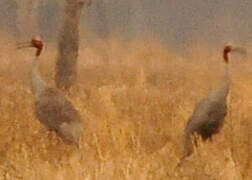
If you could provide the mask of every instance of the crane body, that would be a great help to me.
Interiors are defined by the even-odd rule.
[[[79,144],[82,138],[83,130],[83,126],[81,121],[81,117],[78,111],[64,95],[61,91],[57,89],[46,84],[46,82],[42,79],[38,68],[39,66],[39,58],[44,45],[44,43],[38,38],[34,38],[31,42],[25,43],[20,45],[19,48],[32,47],[37,49],[35,57],[33,61],[32,69],[31,74],[31,89],[34,96],[35,110],[36,116],[39,120],[48,130],[55,131],[61,138],[65,143],[70,144],[75,144],[79,146]]]
[[[219,133],[224,123],[225,117],[227,113],[227,97],[230,90],[230,73],[228,63],[229,65],[229,59],[228,54],[234,49],[230,46],[226,46],[223,51],[223,57],[226,64],[226,70],[223,84],[216,90],[211,93],[208,97],[200,101],[196,106],[194,111],[187,124],[185,129],[184,142],[184,157],[191,155],[193,151],[193,141],[192,137],[195,133],[200,136],[201,136],[203,141],[208,139],[212,140],[212,135]]]

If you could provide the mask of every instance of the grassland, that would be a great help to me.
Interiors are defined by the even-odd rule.
[[[99,41],[81,46],[78,68],[78,82],[71,92],[68,97],[81,113],[85,130],[82,152],[83,160],[79,157],[80,152],[73,147],[65,145],[54,135],[49,135],[36,118],[34,112],[33,97],[30,90],[30,80],[29,76],[34,50],[16,51],[14,39],[4,37],[0,45],[0,114],[1,118],[0,129],[0,179],[36,179],[40,180],[53,179],[61,180],[69,179],[100,180],[151,180],[183,179],[204,180],[229,180],[252,179],[252,68],[250,58],[244,59],[233,55],[231,64],[232,88],[228,100],[229,111],[222,131],[214,137],[214,142],[201,143],[192,157],[182,164],[181,168],[176,168],[183,151],[183,133],[186,123],[192,112],[196,103],[221,84],[224,70],[220,49],[208,48],[204,46],[193,46],[189,48],[186,56],[181,56],[169,50],[160,43],[149,40],[137,40],[127,44],[119,38],[110,39],[110,46],[106,47]],[[56,54],[56,50],[54,45],[49,44],[41,57],[40,70],[43,77],[49,84],[53,85],[54,69]]]

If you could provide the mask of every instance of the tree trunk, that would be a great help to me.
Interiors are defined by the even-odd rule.
[[[66,4],[65,11],[63,26],[60,33],[59,38],[58,49],[59,53],[56,64],[56,73],[55,77],[56,85],[60,89],[68,91],[76,81],[77,75],[77,62],[79,46],[79,24],[81,13],[81,11],[83,7],[83,2],[79,0],[68,0]]]

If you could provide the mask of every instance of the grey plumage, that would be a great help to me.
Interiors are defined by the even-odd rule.
[[[81,119],[79,113],[70,102],[66,99],[62,93],[55,89],[50,87],[46,87],[40,94],[35,94],[35,109],[36,115],[40,122],[46,126],[48,130],[52,130],[56,132],[62,139],[65,143],[69,144],[73,144],[79,145],[82,136],[83,130]]]
[[[226,63],[226,72],[224,81],[222,85],[215,91],[210,94],[207,98],[202,100],[201,102],[196,105],[195,109],[186,126],[185,132],[184,147],[184,157],[189,156],[193,152],[193,148],[192,135],[195,133],[202,137],[202,141],[209,139],[211,140],[213,135],[219,132],[223,126],[224,120],[227,113],[227,98],[230,88],[230,78],[228,66],[229,59],[228,58],[228,53],[232,50],[231,46],[226,46],[223,52],[223,56]]]
[[[65,143],[70,144],[76,144],[78,147],[80,140],[81,142],[83,132],[83,128],[80,114],[67,98],[66,98],[62,92],[55,88],[48,86],[41,77],[38,68],[39,58],[41,51],[43,47],[43,42],[38,39],[33,39],[31,43],[27,47],[35,47],[37,50],[36,56],[33,61],[33,65],[31,75],[31,87],[35,100],[35,110],[36,116],[39,120],[48,130],[52,130],[56,132],[62,139]]]
[[[185,134],[185,155],[189,155],[191,154],[193,150],[193,146],[191,136],[192,136],[194,132],[201,136],[203,140],[210,139],[211,139],[213,135],[219,132],[223,125],[225,116],[226,116],[227,112],[227,105],[226,101],[229,90],[229,85],[230,84],[226,83],[224,85],[220,87],[217,91],[213,92],[208,98],[203,100],[197,105],[193,114],[189,120],[186,127]]]

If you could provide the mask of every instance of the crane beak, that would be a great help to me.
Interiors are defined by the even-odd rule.
[[[239,47],[234,47],[233,49],[232,47],[232,52],[238,53],[242,55],[247,55],[247,52],[245,48]]]
[[[17,43],[17,49],[21,49],[31,47],[35,47],[30,43],[32,42],[20,42],[22,43]]]

